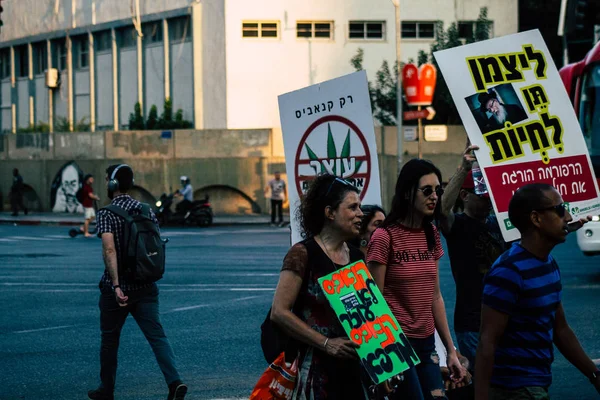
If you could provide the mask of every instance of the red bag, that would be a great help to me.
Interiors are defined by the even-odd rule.
[[[295,359],[291,366],[286,366],[285,359],[285,353],[281,353],[276,359],[264,372],[257,383],[249,399],[252,400],[290,400],[293,392],[295,388],[298,370],[298,358]]]

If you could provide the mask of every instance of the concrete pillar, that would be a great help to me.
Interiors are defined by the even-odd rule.
[[[168,20],[163,18],[163,35],[164,57],[164,91],[165,99],[170,99],[171,95],[170,82],[171,69],[170,56],[170,46],[169,33]]]
[[[193,61],[193,76],[194,110],[194,128],[198,130],[203,129],[204,125],[203,116],[203,38],[202,31],[203,27],[202,20],[202,3],[193,3],[192,8],[192,13],[191,17],[192,29]]]
[[[48,117],[49,131],[54,132],[53,122],[54,118],[53,99],[53,89],[48,88],[48,113],[49,119]],[[52,68],[52,49],[51,40],[46,40],[47,48],[47,60],[48,70]]]
[[[118,64],[118,58],[117,39],[116,30],[111,28],[112,44],[112,48],[113,86],[113,118],[114,130],[117,131],[119,130],[119,103]]]
[[[74,90],[73,63],[72,40],[70,36],[67,36],[66,39],[67,61],[67,74],[68,102],[67,106],[68,112],[69,131],[73,133],[74,125]]]
[[[34,74],[33,67],[33,48],[31,43],[28,43],[27,47],[28,55],[28,73],[29,81],[28,85],[30,89],[32,84]],[[32,127],[35,123],[35,116],[34,97],[31,93],[31,90],[29,90],[29,123]]]
[[[137,37],[137,81],[138,97],[138,101],[140,105],[141,110],[141,114],[144,115],[145,113],[143,95],[143,47],[142,38],[138,32]]]
[[[10,46],[10,54],[11,76],[11,106],[12,128],[12,133],[16,135],[17,127],[17,117],[16,102],[15,93],[16,93],[15,56],[14,46]]]
[[[94,37],[93,33],[89,32],[88,34],[89,52],[89,65],[90,91],[89,95],[90,99],[90,128],[91,132],[95,132],[96,128],[96,100],[95,85],[96,81],[95,76],[95,58]]]

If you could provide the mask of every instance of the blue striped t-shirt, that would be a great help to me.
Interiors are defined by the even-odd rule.
[[[495,310],[510,315],[509,321],[497,347],[491,384],[507,388],[516,388],[530,386],[548,387],[552,383],[551,366],[554,358],[553,347],[553,330],[556,310],[561,301],[562,287],[558,265],[550,254],[546,260],[538,259],[518,244],[514,244],[511,248],[500,256],[486,276],[484,283],[483,304]]]

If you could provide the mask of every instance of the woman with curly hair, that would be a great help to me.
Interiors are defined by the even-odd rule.
[[[362,383],[364,374],[356,351],[358,345],[350,341],[320,287],[318,279],[340,268],[363,258],[361,251],[346,243],[359,235],[362,212],[360,208],[359,191],[348,182],[331,175],[319,175],[311,184],[297,212],[305,239],[292,247],[285,256],[271,311],[271,320],[281,328],[298,344],[299,354],[298,378],[293,399],[341,399],[368,399],[366,385]]]

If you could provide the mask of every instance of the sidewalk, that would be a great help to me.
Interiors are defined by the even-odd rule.
[[[30,212],[26,217],[22,212],[16,217],[12,216],[10,212],[0,212],[0,224],[33,225],[48,225],[71,226],[81,225],[83,222],[83,214]],[[267,225],[270,221],[270,216],[265,214],[253,214],[251,215],[215,215],[213,221],[213,226],[257,225]]]

